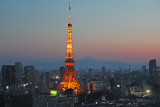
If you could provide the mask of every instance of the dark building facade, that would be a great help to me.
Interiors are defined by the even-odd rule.
[[[152,86],[153,85],[155,76],[156,76],[156,69],[157,67],[156,60],[154,59],[150,60],[149,61],[149,82]]]
[[[15,65],[2,65],[2,70],[1,68],[2,76],[2,85],[5,90],[7,86],[8,87],[15,84],[16,80],[16,72]]]
[[[65,70],[64,66],[63,66],[59,68],[60,74],[60,80],[61,82],[64,74],[64,70]]]
[[[50,93],[50,72],[46,72],[45,76],[45,80],[46,90],[47,93]]]
[[[21,62],[15,62],[15,66],[16,74],[16,82],[17,84],[22,83],[23,73],[23,64],[22,66]]]
[[[102,68],[101,72],[104,73],[105,73],[105,66],[102,66]]]
[[[24,69],[24,77],[23,80],[24,78],[24,83],[30,83],[34,84],[34,79],[35,67],[31,65],[32,66],[25,66]]]

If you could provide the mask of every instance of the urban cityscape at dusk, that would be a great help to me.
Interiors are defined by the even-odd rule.
[[[73,107],[92,106],[123,107],[160,107],[160,52],[159,48],[160,44],[160,30],[160,1],[158,0],[75,0],[23,0],[0,0],[0,20],[1,18],[0,30],[0,107],[64,107],[69,106]]]

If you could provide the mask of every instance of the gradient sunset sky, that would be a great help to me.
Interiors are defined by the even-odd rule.
[[[148,62],[149,59],[155,58],[160,61],[160,0],[71,0],[71,15],[73,27],[73,40],[74,58],[77,60],[90,56],[98,60],[107,61],[137,62]],[[0,62],[4,64],[9,63],[17,61],[29,62],[36,61],[45,62],[50,61],[57,62],[55,61],[65,60],[65,56],[67,39],[68,13],[68,0],[0,0]]]

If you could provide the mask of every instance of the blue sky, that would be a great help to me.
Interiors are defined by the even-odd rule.
[[[159,61],[160,49],[159,51],[160,41],[160,25],[160,0],[71,0],[71,15],[73,27],[73,35],[74,55],[75,59],[81,59],[89,56],[99,60],[121,61],[124,62],[148,62],[149,59],[155,58]],[[0,0],[0,56],[1,64],[6,63],[11,63],[16,61],[31,62],[36,61],[42,62],[59,61],[65,59],[65,55],[67,35],[68,13],[68,0]]]

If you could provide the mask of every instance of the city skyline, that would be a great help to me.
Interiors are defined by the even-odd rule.
[[[89,56],[97,60],[104,61],[116,61],[136,63],[138,62],[142,63],[146,63],[150,59],[156,58],[154,59],[160,60],[158,56],[160,53],[158,50],[160,37],[159,36],[160,32],[158,31],[160,27],[160,16],[158,13],[160,9],[160,3],[158,0],[152,1],[147,0],[135,1],[129,1],[125,0],[121,1],[109,0],[103,0],[99,1],[95,0],[80,0],[82,1],[75,0],[71,0],[72,10],[72,16],[74,48],[74,59],[79,60]],[[2,0],[0,4],[1,4],[1,11],[0,11],[2,22],[0,32],[1,30],[0,49],[0,56],[1,64],[14,62],[18,60],[24,62],[52,62],[61,61],[65,59],[65,55],[67,34],[68,10],[67,11],[68,4],[68,0],[60,1],[56,0],[52,1],[32,1],[32,2],[21,0],[23,1],[13,0],[15,1]]]
[[[32,1],[20,0],[2,0],[0,3],[1,24],[0,25],[0,64],[1,68],[0,77],[0,107],[47,107],[75,106],[79,107],[83,106],[87,107],[94,106],[121,107],[119,106],[132,107],[160,107],[160,61],[159,56],[160,52],[158,47],[160,46],[159,40],[160,16],[159,12],[160,0],[151,1],[147,0],[138,1],[134,0],[130,1],[126,0],[119,1],[115,0],[71,0],[62,0],[51,0],[47,1],[39,0]]]

